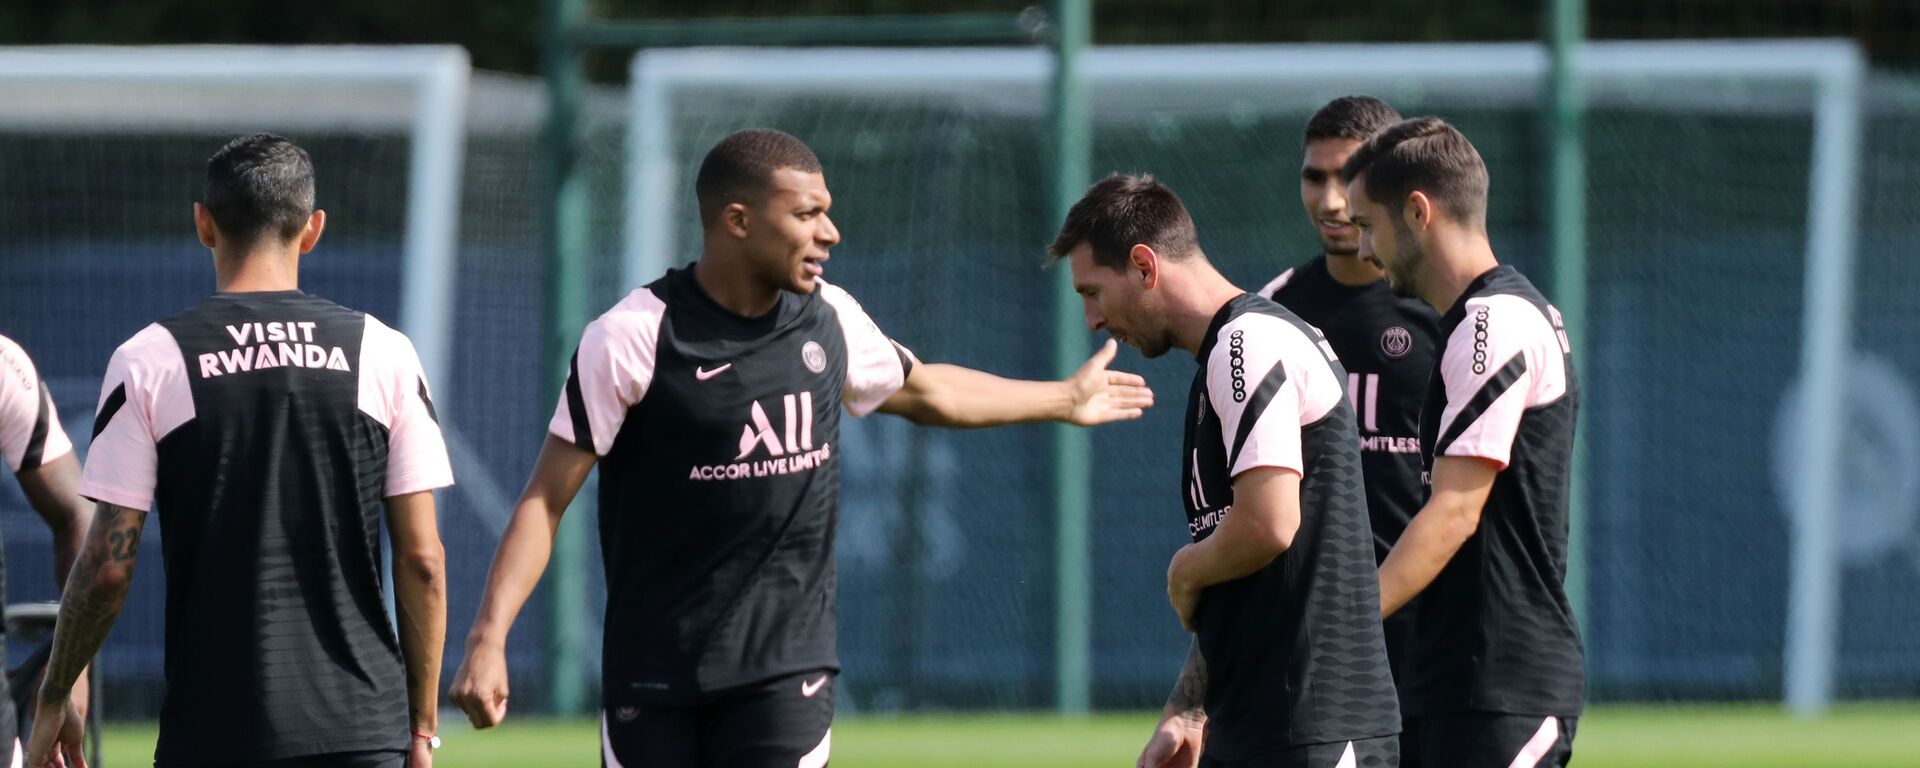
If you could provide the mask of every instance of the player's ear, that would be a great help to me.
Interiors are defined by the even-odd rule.
[[[1424,229],[1432,225],[1436,209],[1431,198],[1420,190],[1410,192],[1402,211],[1402,215],[1407,225],[1414,230]]]
[[[1159,271],[1160,261],[1159,256],[1150,246],[1143,244],[1135,244],[1129,249],[1127,271],[1127,277],[1140,279],[1144,287],[1151,289],[1156,286],[1160,276]]]
[[[737,238],[744,239],[749,235],[748,222],[749,214],[746,205],[737,202],[728,204],[721,212],[720,221],[722,228],[729,234]]]
[[[317,243],[324,229],[326,217],[323,210],[315,209],[300,232],[298,239],[298,253],[305,254],[311,251]]]
[[[193,216],[196,232],[201,243],[209,249],[216,247],[218,240],[218,229],[209,210],[200,203],[196,201],[193,205]]]

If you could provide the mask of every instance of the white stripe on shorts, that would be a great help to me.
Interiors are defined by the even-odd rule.
[[[1334,768],[1357,768],[1357,760],[1353,744],[1350,740],[1347,744],[1341,757]]]
[[[1547,755],[1559,738],[1557,718],[1549,716],[1510,764],[1509,768],[1535,768],[1540,760]]]
[[[812,751],[802,757],[798,763],[798,768],[823,768],[828,765],[831,741],[831,729],[829,728],[822,740]]]
[[[603,759],[605,768],[624,768],[616,756],[611,744],[606,711],[602,711],[602,733]]]

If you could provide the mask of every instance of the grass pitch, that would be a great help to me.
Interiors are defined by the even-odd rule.
[[[1839,766],[1850,768],[1910,768],[1920,764],[1920,704],[1846,706],[1823,719],[1798,722],[1771,706],[1716,706],[1594,707],[1579,724],[1573,765],[1583,768],[1799,768]],[[834,724],[833,765],[837,768],[958,768],[968,766],[1079,768],[1131,766],[1156,717],[1141,712],[1066,719],[1049,714],[933,715],[846,718]],[[599,767],[597,721],[510,720],[505,727],[487,732],[474,732],[453,711],[442,717],[444,745],[435,762],[445,768]],[[153,725],[112,725],[104,735],[106,765],[116,768],[151,765]]]

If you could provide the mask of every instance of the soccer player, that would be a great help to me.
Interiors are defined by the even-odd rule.
[[[1357,233],[1349,218],[1345,183],[1339,179],[1340,168],[1363,141],[1402,118],[1386,103],[1369,96],[1347,96],[1332,100],[1313,115],[1306,126],[1300,184],[1302,203],[1321,240],[1321,255],[1280,275],[1259,291],[1323,332],[1347,373],[1347,394],[1356,412],[1361,438],[1361,459],[1377,562],[1383,560],[1427,495],[1418,438],[1419,416],[1437,349],[1438,313],[1421,301],[1395,295],[1377,263],[1359,258]],[[1414,607],[1409,605],[1385,621],[1388,660],[1403,696]]]
[[[1089,324],[1155,358],[1177,346],[1201,363],[1191,387],[1181,456],[1182,502],[1192,543],[1179,550],[1168,569],[1168,594],[1183,626],[1197,636],[1159,724],[1138,761],[1143,768],[1202,765],[1223,768],[1395,766],[1400,719],[1384,646],[1354,412],[1345,394],[1346,374],[1318,331],[1279,305],[1236,288],[1212,266],[1198,244],[1194,223],[1174,192],[1153,178],[1114,175],[1096,184],[1071,209],[1049,253],[1068,262]]]
[[[68,711],[68,685],[101,645],[126,598],[149,508],[157,509],[166,543],[166,683],[155,766],[237,765],[364,768],[430,765],[437,724],[437,694],[445,610],[444,560],[431,492],[453,482],[428,387],[410,341],[373,317],[298,291],[298,263],[320,238],[326,217],[314,207],[314,173],[308,154],[284,138],[262,134],[235,139],[208,160],[204,199],[193,208],[198,238],[211,250],[218,293],[140,330],[109,361],[80,492],[100,505],[66,590],[31,740],[31,764],[78,759],[80,724]],[[380,531],[383,509],[393,545],[393,587],[399,614],[397,635],[382,600]]]
[[[1087,425],[1138,417],[1152,401],[1141,377],[1105,370],[1116,349],[1110,343],[1066,382],[1013,381],[955,366],[923,363],[888,338],[845,290],[822,280],[823,268],[840,235],[829,215],[832,200],[818,159],[802,141],[776,130],[756,129],[731,134],[709,150],[695,182],[705,242],[698,262],[636,290],[585,328],[535,469],[500,545],[451,695],[478,728],[496,725],[506,716],[509,692],[504,647],[510,626],[544,570],[561,516],[594,464],[600,463],[599,526],[608,587],[602,677],[602,755],[607,766],[822,766],[830,757],[836,654],[834,535],[839,504],[841,408],[858,417],[877,410],[927,424],[968,427],[1051,420]]]
[[[0,335],[0,454],[30,503],[51,530],[55,550],[56,584],[63,588],[93,515],[89,505],[77,492],[80,476],[72,445],[62,427],[51,396],[27,353],[12,340]],[[18,721],[4,676],[0,676],[0,762],[11,766],[21,746],[15,731]],[[84,718],[86,701],[84,676],[75,684],[76,711]],[[4,633],[4,617],[0,617],[0,633]]]
[[[1488,173],[1480,155],[1462,133],[1438,118],[1420,118],[1396,124],[1365,143],[1344,165],[1353,221],[1361,231],[1361,257],[1378,259],[1396,291],[1422,299],[1441,312],[1441,344],[1422,413],[1420,441],[1433,491],[1379,569],[1381,609],[1387,617],[1421,594],[1408,670],[1404,751],[1412,767],[1565,766],[1583,698],[1583,654],[1577,625],[1563,586],[1567,561],[1569,479],[1577,396],[1569,342],[1559,314],[1523,275],[1497,262],[1486,235]]]

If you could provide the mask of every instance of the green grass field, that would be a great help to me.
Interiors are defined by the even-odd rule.
[[[1592,709],[1579,725],[1574,765],[1584,768],[1867,768],[1920,766],[1920,705],[1858,706],[1844,707],[1825,719],[1804,722],[1790,719],[1771,707],[1604,707]],[[1103,715],[1073,721],[1046,714],[1021,715],[998,714],[847,718],[835,724],[832,764],[837,768],[1090,767],[1131,766],[1153,720],[1151,715]],[[481,733],[449,718],[442,730],[446,743],[436,762],[448,768],[589,768],[599,765],[597,723],[582,721],[510,721],[505,728]],[[115,768],[150,765],[153,726],[111,726],[105,735],[106,764]]]

